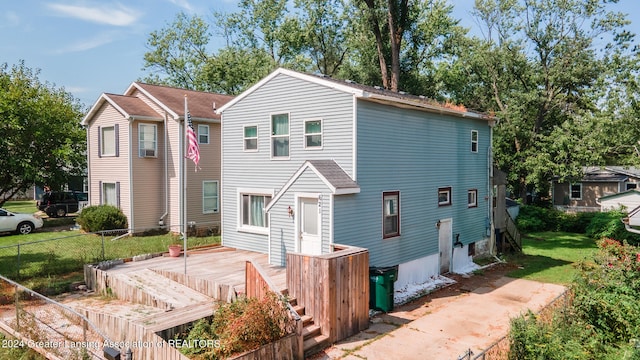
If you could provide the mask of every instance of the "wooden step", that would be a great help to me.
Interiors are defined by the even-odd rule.
[[[297,314],[301,316],[305,314],[305,307],[300,305],[292,305],[293,309],[295,310]]]
[[[328,336],[324,335],[318,335],[304,341],[303,345],[304,353],[305,358],[317,353],[330,345]]]
[[[313,317],[309,315],[302,315],[301,318],[303,325],[303,327],[305,327],[309,325],[313,324]]]
[[[307,340],[321,334],[321,330],[320,326],[314,324],[303,328],[302,333],[304,341],[305,340]]]

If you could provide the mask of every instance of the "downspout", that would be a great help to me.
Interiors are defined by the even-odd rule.
[[[165,210],[159,220],[158,225],[162,227],[166,224],[164,221],[168,213],[168,200],[169,196],[168,191],[169,191],[168,186],[168,146],[167,139],[168,135],[167,122],[167,117],[165,113],[163,122],[163,126],[164,144],[163,142],[164,150],[164,174],[165,196]]]
[[[494,256],[497,252],[496,246],[495,229],[495,221],[493,211],[494,208],[492,192],[493,188],[492,181],[494,176],[493,169],[493,129],[497,122],[497,118],[496,121],[489,121],[490,131],[490,141],[487,154],[488,170],[488,194],[489,198],[488,205],[489,227],[490,227],[489,236],[489,253]]]
[[[134,149],[129,149],[128,153],[129,167],[128,165],[129,175],[129,181],[128,185],[129,189],[129,200],[130,224],[130,229],[127,233],[134,233],[132,231],[135,227],[134,217],[133,198],[133,167],[132,169],[133,158],[132,156]],[[129,135],[128,133],[129,141],[128,143],[130,147],[132,143],[133,144],[132,140],[133,124],[134,119],[130,118],[129,125]]]
[[[621,219],[621,220],[624,224],[625,225],[625,229],[629,232],[635,233],[636,234],[640,234],[640,230],[632,228],[628,223],[623,220],[625,219]]]

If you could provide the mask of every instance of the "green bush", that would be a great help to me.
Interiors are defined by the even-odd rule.
[[[128,229],[128,224],[127,217],[123,214],[121,210],[111,205],[99,205],[95,206],[90,206],[84,208],[76,219],[77,222],[85,232],[94,232],[106,230],[123,229]]]
[[[617,210],[611,210],[613,211],[596,213],[589,224],[586,229],[586,234],[594,239],[611,238],[623,242],[625,241],[631,244],[640,244],[640,235],[629,232],[625,229],[625,226],[621,219],[627,216],[624,212]]]
[[[533,205],[526,205],[521,207],[516,223],[520,231],[527,233],[530,232],[555,231],[578,233],[585,233],[592,220],[598,213],[592,212],[566,213],[556,209],[550,208],[546,208]]]
[[[558,215],[557,231],[565,232],[578,233],[586,233],[586,229],[598,212],[581,212],[573,214],[560,212],[559,217]]]

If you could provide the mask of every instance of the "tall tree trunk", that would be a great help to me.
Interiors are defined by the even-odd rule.
[[[375,11],[376,7],[375,4],[375,0],[363,0],[369,9],[369,13],[367,14],[371,29],[374,34],[376,40],[376,44],[380,68],[383,87],[387,90],[389,87],[389,79],[387,69],[387,64],[385,59],[384,52],[383,40],[379,22],[376,16]]]
[[[400,0],[399,5],[396,0],[388,0],[388,23],[390,34],[391,62],[391,81],[389,89],[397,92],[399,89],[400,65],[400,55],[403,35],[408,21],[408,0]]]

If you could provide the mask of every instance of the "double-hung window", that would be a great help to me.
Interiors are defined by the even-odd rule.
[[[577,183],[575,184],[571,184],[570,187],[570,198],[576,200],[581,200],[582,198],[582,185],[581,183]]]
[[[476,130],[472,130],[471,133],[471,152],[476,153],[478,152],[478,131]]]
[[[289,158],[289,114],[278,114],[271,116],[271,152],[272,158]]]
[[[199,144],[209,144],[209,135],[210,137],[209,129],[209,125],[198,125],[198,140]]]
[[[116,126],[109,126],[107,127],[101,127],[99,136],[100,138],[100,156],[116,156]]]
[[[392,192],[383,192],[383,238],[388,238],[398,236],[400,235],[400,194],[397,190]]]
[[[139,157],[156,157],[157,149],[157,129],[156,125],[152,124],[144,124],[140,123],[138,127],[139,137]]]
[[[266,206],[271,200],[271,195],[261,194],[253,194],[241,193],[240,198],[240,226],[246,229],[252,229],[260,231],[261,229],[265,232],[268,227],[268,215],[264,210]]]
[[[255,124],[250,126],[244,126],[243,130],[244,148],[245,151],[258,151],[258,128]]]
[[[219,210],[219,190],[218,181],[203,181],[203,214],[212,213],[217,213]]]
[[[101,191],[100,196],[101,197],[100,202],[103,205],[111,205],[119,208],[119,182],[100,182]]]
[[[304,140],[304,145],[305,149],[318,149],[322,148],[322,120],[318,119],[313,120],[309,120],[305,121],[304,128],[305,133]]]

